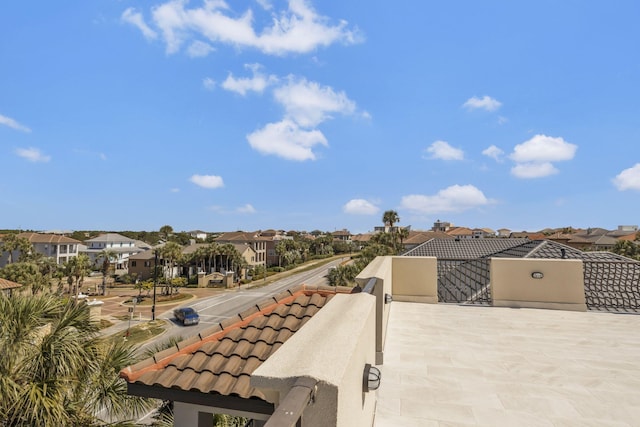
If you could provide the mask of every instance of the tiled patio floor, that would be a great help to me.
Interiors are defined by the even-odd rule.
[[[389,320],[375,422],[375,427],[446,426],[578,426],[619,427],[640,426],[640,315],[444,305],[393,302]]]

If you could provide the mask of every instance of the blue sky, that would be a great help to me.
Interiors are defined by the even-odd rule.
[[[535,231],[547,227],[606,227],[639,223],[640,196],[640,5],[633,1],[495,1],[415,2],[221,1],[97,1],[63,2],[4,2],[0,7],[0,228],[55,229],[156,230],[167,223],[176,230],[341,229],[364,233],[380,223],[384,210],[398,210],[401,224],[428,230],[437,218],[458,225]]]

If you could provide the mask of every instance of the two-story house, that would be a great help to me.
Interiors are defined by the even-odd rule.
[[[239,231],[237,232],[231,232],[225,233],[214,239],[215,242],[221,244],[227,243],[236,244],[248,244],[255,252],[255,261],[252,265],[266,266],[267,256],[267,242],[272,241],[272,238],[260,236],[260,233],[254,232],[245,232]]]
[[[18,233],[16,237],[28,240],[31,244],[34,252],[42,254],[43,256],[53,258],[57,264],[65,264],[70,258],[78,256],[80,241],[62,235],[52,234],[45,234],[29,232]],[[0,254],[0,267],[4,267],[8,263],[9,255],[6,251]],[[20,255],[20,251],[16,250],[12,254],[13,261],[17,260]]]
[[[98,262],[98,259],[103,251],[109,251],[114,253],[115,257],[112,261],[115,265],[115,270],[124,270],[128,269],[128,260],[131,255],[134,255],[146,249],[139,247],[139,242],[135,240],[116,233],[104,233],[97,237],[85,241],[86,249],[83,248],[82,252],[87,254],[93,263]]]

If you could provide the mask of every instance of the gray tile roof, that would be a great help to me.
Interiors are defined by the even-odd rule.
[[[505,239],[484,239],[456,241],[433,239],[408,252],[404,256],[436,256],[438,269],[438,298],[440,302],[472,304],[491,304],[490,281],[490,264],[488,258],[496,257],[550,259],[581,259],[584,263],[584,275],[585,295],[588,308],[594,310],[634,312],[640,311],[640,299],[638,292],[638,284],[640,280],[640,262],[609,252],[585,252],[551,240]],[[500,251],[500,244],[494,244],[502,241],[504,248]]]
[[[432,239],[420,245],[404,254],[404,256],[433,256],[443,259],[457,259],[464,260],[487,257],[492,255],[530,242],[528,239],[520,238],[516,239],[506,238],[488,238],[484,239]]]

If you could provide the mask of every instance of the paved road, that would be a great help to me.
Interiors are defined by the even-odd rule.
[[[314,285],[327,285],[326,276],[329,267],[338,265],[343,259],[338,259],[320,267],[281,279],[263,287],[253,288],[242,288],[234,290],[229,290],[224,293],[209,297],[201,298],[193,302],[183,304],[195,308],[200,316],[200,324],[184,327],[174,321],[171,309],[158,315],[158,319],[167,319],[172,326],[158,339],[165,340],[175,337],[187,338],[196,334],[205,329],[239,313],[253,305],[294,286],[301,284]],[[154,344],[152,342],[142,346],[144,347]]]

